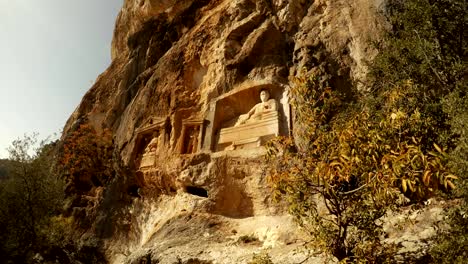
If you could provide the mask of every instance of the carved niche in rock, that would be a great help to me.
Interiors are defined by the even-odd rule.
[[[177,145],[178,151],[181,154],[192,154],[196,153],[201,150],[202,142],[202,134],[204,126],[203,120],[192,120],[182,120],[182,130],[181,135],[179,141]]]
[[[282,86],[269,83],[262,83],[254,85],[246,86],[235,89],[231,92],[216,99],[212,115],[211,142],[212,149],[216,151],[255,148],[263,145],[272,138],[279,135],[287,135],[289,130],[289,106]]]
[[[279,135],[279,117],[277,109],[277,103],[275,99],[269,99],[269,92],[266,90],[262,90],[260,94],[261,102],[255,105],[248,113],[240,115],[233,127],[223,128],[219,131],[218,149],[234,150],[240,148],[247,148],[258,147],[262,145],[267,141],[272,138]]]
[[[149,168],[154,166],[157,156],[166,151],[170,132],[167,128],[167,119],[154,118],[150,118],[148,122],[141,128],[136,130],[137,136],[137,149],[138,149],[136,161],[136,165],[140,170]]]

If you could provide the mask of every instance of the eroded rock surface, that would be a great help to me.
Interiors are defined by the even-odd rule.
[[[245,263],[256,253],[266,250],[276,263],[320,263],[320,258],[300,249],[304,243],[300,231],[294,226],[282,205],[274,203],[266,180],[263,143],[266,136],[291,134],[294,125],[288,100],[289,76],[297,76],[303,68],[321,77],[323,82],[352,96],[365,80],[366,60],[376,55],[369,42],[379,36],[380,28],[377,12],[381,1],[371,0],[180,0],[125,0],[116,22],[112,51],[112,64],[95,82],[65,126],[63,138],[67,138],[82,122],[89,122],[98,132],[109,128],[114,136],[116,177],[109,186],[103,186],[102,203],[92,233],[100,239],[110,261],[114,263],[149,263],[148,259],[169,263],[197,259],[214,263]],[[277,110],[265,123],[249,122],[248,129],[267,131],[237,141],[231,139],[226,146],[219,147],[220,130],[234,127],[239,118],[260,102],[259,93],[266,89],[277,104]],[[230,136],[248,132],[230,129]],[[247,237],[254,241],[245,243]]]

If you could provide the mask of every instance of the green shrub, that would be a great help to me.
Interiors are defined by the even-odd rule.
[[[447,168],[459,177],[458,181],[446,183],[457,188],[446,197],[460,199],[459,206],[447,210],[448,217],[444,222],[449,228],[441,228],[436,238],[434,247],[430,252],[432,258],[435,263],[464,263],[468,246],[468,239],[466,227],[468,223],[464,212],[468,210],[467,202],[468,194],[468,112],[467,83],[468,69],[467,65],[468,45],[468,3],[463,0],[414,0],[406,1],[392,0],[387,2],[386,13],[391,29],[384,40],[379,46],[380,53],[370,67],[374,83],[374,95],[381,95],[385,91],[393,89],[405,80],[412,80],[414,88],[407,100],[413,103],[400,106],[405,112],[417,108],[425,119],[431,119],[423,132],[427,139],[423,143],[426,147],[438,141],[447,153],[443,155],[444,164],[448,161]]]

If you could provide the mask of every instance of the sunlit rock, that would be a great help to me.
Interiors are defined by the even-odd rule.
[[[263,156],[265,143],[273,137],[294,135],[295,124],[294,111],[289,103],[288,92],[293,84],[289,77],[298,75],[305,69],[305,74],[315,74],[321,77],[321,81],[349,95],[355,93],[356,84],[365,83],[366,61],[376,54],[370,42],[379,37],[378,1],[362,0],[290,0],[257,1],[241,0],[228,1],[192,0],[125,0],[116,22],[112,47],[112,64],[98,78],[68,121],[63,136],[71,135],[80,120],[87,120],[97,131],[112,130],[115,149],[112,164],[118,172],[110,186],[102,186],[102,206],[95,206],[97,212],[85,215],[93,224],[83,237],[94,237],[111,263],[154,263],[176,263],[193,258],[220,263],[247,263],[254,253],[266,249],[275,263],[322,263],[322,257],[299,251],[304,243],[300,229],[293,225],[285,207],[272,201],[272,191],[267,182]],[[258,240],[251,245],[238,242],[241,236],[253,236]]]

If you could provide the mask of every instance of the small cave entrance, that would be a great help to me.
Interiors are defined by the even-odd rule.
[[[141,198],[140,193],[140,187],[137,185],[134,184],[130,186],[127,189],[127,194],[131,196],[131,197],[140,198]]]
[[[204,188],[192,186],[186,186],[186,192],[193,195],[201,197],[208,198],[208,192]]]

